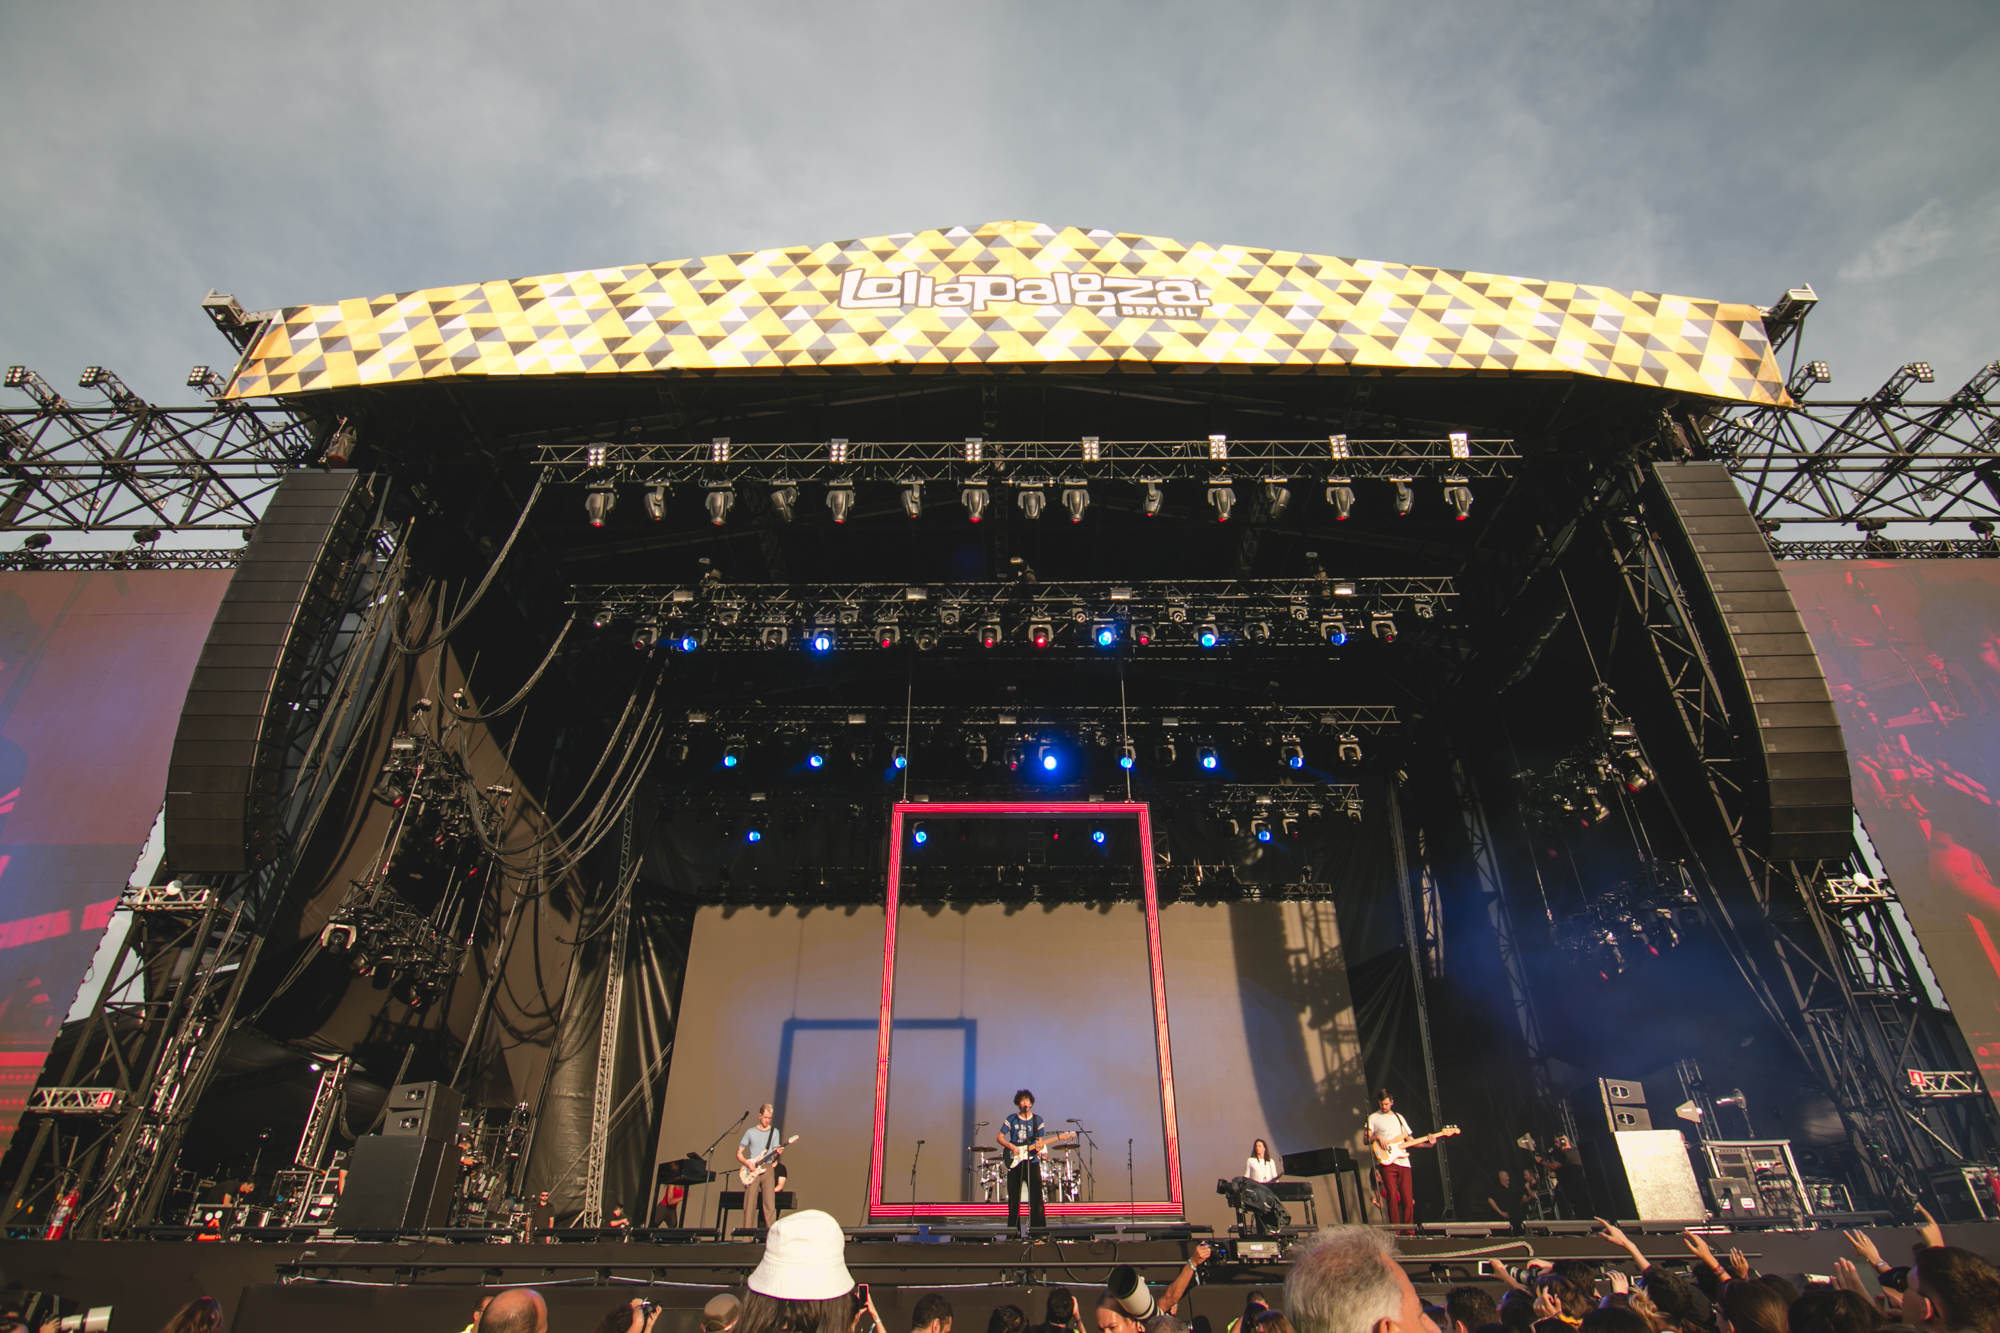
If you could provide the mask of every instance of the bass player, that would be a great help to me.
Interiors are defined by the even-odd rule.
[[[1020,1229],[1020,1195],[1025,1190],[1029,1200],[1030,1225],[1038,1232],[1046,1226],[1041,1175],[1041,1153],[1047,1144],[1061,1139],[1074,1138],[1074,1133],[1047,1134],[1045,1120],[1033,1111],[1035,1099],[1032,1091],[1024,1088],[1015,1093],[1016,1113],[1006,1117],[995,1140],[1010,1154],[1011,1163],[1006,1175],[1006,1194],[1008,1202],[1008,1229]]]
[[[773,1122],[774,1108],[769,1102],[759,1105],[757,1125],[744,1133],[736,1150],[736,1156],[744,1171],[755,1177],[743,1184],[745,1225],[752,1228],[768,1228],[777,1217],[775,1160],[787,1147]],[[760,1209],[764,1220],[758,1221]]]
[[[1367,1138],[1376,1159],[1385,1207],[1391,1224],[1414,1225],[1413,1173],[1408,1152],[1409,1148],[1430,1146],[1440,1139],[1460,1132],[1455,1126],[1448,1126],[1422,1138],[1417,1137],[1405,1118],[1393,1111],[1394,1099],[1389,1089],[1383,1088],[1377,1092],[1378,1109],[1367,1120]]]

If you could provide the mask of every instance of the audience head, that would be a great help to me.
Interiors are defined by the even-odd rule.
[[[495,1295],[480,1316],[477,1333],[547,1333],[548,1325],[546,1304],[539,1292],[529,1288],[511,1288]]]
[[[1244,1308],[1239,1321],[1239,1333],[1248,1333],[1254,1326],[1255,1320],[1269,1308],[1269,1302],[1265,1292],[1260,1289],[1252,1289],[1246,1295]]]
[[[701,1322],[702,1333],[728,1333],[740,1319],[741,1302],[733,1292],[724,1292],[710,1299],[704,1306]]]
[[[1730,1282],[1723,1288],[1718,1313],[1718,1325],[1722,1333],[1788,1333],[1787,1304],[1774,1287],[1754,1279],[1738,1279]]]
[[[1533,1307],[1533,1299],[1527,1292],[1519,1290],[1510,1290],[1504,1293],[1499,1303],[1500,1323],[1510,1330],[1524,1331],[1530,1329],[1537,1320]]]
[[[1807,1292],[1790,1306],[1788,1318],[1791,1333],[1873,1333],[1884,1324],[1884,1316],[1874,1305],[1849,1290],[1822,1287]]]
[[[1800,1292],[1787,1278],[1774,1274],[1763,1274],[1757,1276],[1755,1280],[1771,1287],[1780,1297],[1787,1308],[1798,1299]]]
[[[1706,1297],[1680,1275],[1655,1265],[1646,1269],[1639,1278],[1647,1297],[1659,1313],[1671,1326],[1685,1330],[1706,1327],[1712,1320],[1712,1306]]]
[[[994,1309],[989,1319],[987,1333],[1025,1333],[1028,1323],[1025,1313],[1020,1307],[1012,1304],[1006,1304]]]
[[[1105,1287],[1098,1297],[1094,1313],[1096,1326],[1100,1333],[1140,1333],[1144,1321],[1152,1317],[1156,1308],[1148,1286],[1133,1267],[1123,1264],[1108,1275]]]
[[[1569,1275],[1553,1272],[1539,1274],[1531,1286],[1538,1292],[1548,1292],[1559,1305],[1563,1317],[1573,1323],[1594,1307],[1594,1303],[1589,1292]]]
[[[1604,1306],[1585,1313],[1581,1320],[1580,1333],[1655,1333],[1649,1321],[1635,1310],[1621,1306]]]
[[[838,1223],[825,1211],[810,1209],[792,1213],[776,1220],[768,1230],[765,1253],[756,1270],[749,1276],[735,1333],[850,1333],[855,1318],[854,1281],[844,1262],[845,1237]]]
[[[950,1333],[953,1320],[953,1309],[948,1299],[942,1293],[932,1292],[919,1298],[912,1310],[911,1323],[913,1333]],[[1051,1309],[1053,1309],[1055,1293],[1051,1292]]]
[[[1450,1289],[1445,1296],[1446,1321],[1441,1333],[1475,1333],[1486,1324],[1500,1322],[1500,1314],[1495,1301],[1489,1291],[1477,1286],[1467,1285]]]
[[[1257,1320],[1254,1333],[1296,1333],[1286,1315],[1282,1311],[1266,1310]]]
[[[1293,1266],[1285,1281],[1283,1307],[1296,1333],[1388,1333],[1383,1324],[1392,1321],[1400,1333],[1436,1333],[1424,1315],[1412,1283],[1395,1260],[1392,1240],[1372,1227],[1349,1225],[1330,1227],[1303,1241],[1293,1255]]]
[[[634,1298],[611,1308],[601,1319],[596,1327],[595,1333],[646,1333],[657,1317],[657,1309],[649,1316],[644,1309],[642,1299]]]
[[[162,1333],[222,1333],[224,1326],[224,1318],[221,1304],[213,1297],[202,1296],[191,1300],[176,1313],[165,1327]]]
[[[1045,1309],[1045,1323],[1051,1327],[1072,1328],[1077,1325],[1077,1311],[1074,1293],[1064,1288],[1052,1288],[1049,1292]]]
[[[1978,1333],[2000,1333],[2000,1271],[1974,1252],[1951,1246],[1935,1246],[1919,1250],[1911,1274],[1909,1295],[1905,1297],[1905,1318],[1918,1326],[1943,1333],[1974,1330]],[[1913,1302],[1919,1298],[1928,1304],[1928,1316],[1923,1308],[1911,1309]]]

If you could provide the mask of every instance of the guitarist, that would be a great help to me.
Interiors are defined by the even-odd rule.
[[[1377,1094],[1378,1110],[1369,1116],[1367,1123],[1367,1137],[1377,1159],[1385,1205],[1391,1224],[1414,1225],[1413,1173],[1407,1149],[1416,1136],[1405,1118],[1393,1111],[1394,1099],[1389,1089],[1383,1087]]]
[[[1006,1117],[995,1141],[1008,1150],[1028,1149],[1019,1162],[1009,1167],[1006,1179],[1009,1230],[1016,1230],[1020,1224],[1020,1191],[1027,1191],[1030,1210],[1030,1225],[1039,1232],[1046,1226],[1040,1166],[1041,1142],[1045,1133],[1045,1120],[1033,1111],[1035,1099],[1031,1090],[1017,1090],[1014,1100],[1018,1112]]]
[[[759,1158],[768,1158],[761,1163],[764,1168],[755,1181],[744,1186],[744,1218],[746,1226],[753,1228],[768,1228],[776,1218],[776,1172],[772,1165],[785,1146],[779,1130],[773,1123],[774,1108],[769,1102],[759,1106],[757,1126],[744,1132],[736,1151],[736,1157],[745,1169],[755,1170],[760,1164]],[[760,1209],[764,1220],[759,1220]]]

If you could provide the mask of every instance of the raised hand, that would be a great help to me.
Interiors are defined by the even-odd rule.
[[[1920,1230],[1924,1245],[1931,1247],[1943,1246],[1944,1242],[1940,1226],[1922,1204],[1918,1203],[1914,1206],[1924,1220]]]
[[[1863,1233],[1852,1230],[1848,1230],[1843,1233],[1849,1244],[1859,1257],[1873,1268],[1880,1269],[1884,1264],[1878,1249],[1870,1237]]]
[[[1861,1279],[1856,1265],[1850,1260],[1843,1257],[1835,1260],[1833,1286],[1837,1288],[1853,1292],[1872,1304],[1872,1297]]]
[[[1613,1295],[1629,1296],[1631,1291],[1629,1276],[1619,1269],[1611,1269],[1606,1274]]]
[[[1751,1269],[1747,1258],[1739,1248],[1732,1248],[1729,1253],[1728,1260],[1729,1272],[1737,1279],[1748,1279],[1751,1275]]]
[[[1721,1265],[1703,1237],[1689,1230],[1684,1230],[1681,1234],[1682,1241],[1701,1263],[1719,1272],[1722,1271]]]
[[[1561,1317],[1561,1305],[1551,1287],[1544,1287],[1537,1293],[1533,1305],[1533,1310],[1538,1320]]]

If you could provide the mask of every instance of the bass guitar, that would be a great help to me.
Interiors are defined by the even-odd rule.
[[[1386,1144],[1379,1141],[1371,1141],[1371,1147],[1378,1163],[1386,1165],[1395,1149],[1400,1148],[1406,1149],[1433,1146],[1439,1139],[1459,1135],[1462,1131],[1457,1125],[1448,1125],[1423,1137],[1402,1136]]]
[[[1031,1143],[1017,1146],[1007,1145],[1009,1155],[1008,1170],[1019,1166],[1031,1152],[1046,1149],[1047,1145],[1065,1140],[1072,1140],[1078,1137],[1076,1132],[1067,1131],[1046,1135]]]
[[[751,1165],[740,1168],[738,1173],[740,1181],[745,1188],[752,1186],[771,1166],[782,1153],[802,1136],[795,1134],[782,1144],[775,1145],[759,1155]]]

